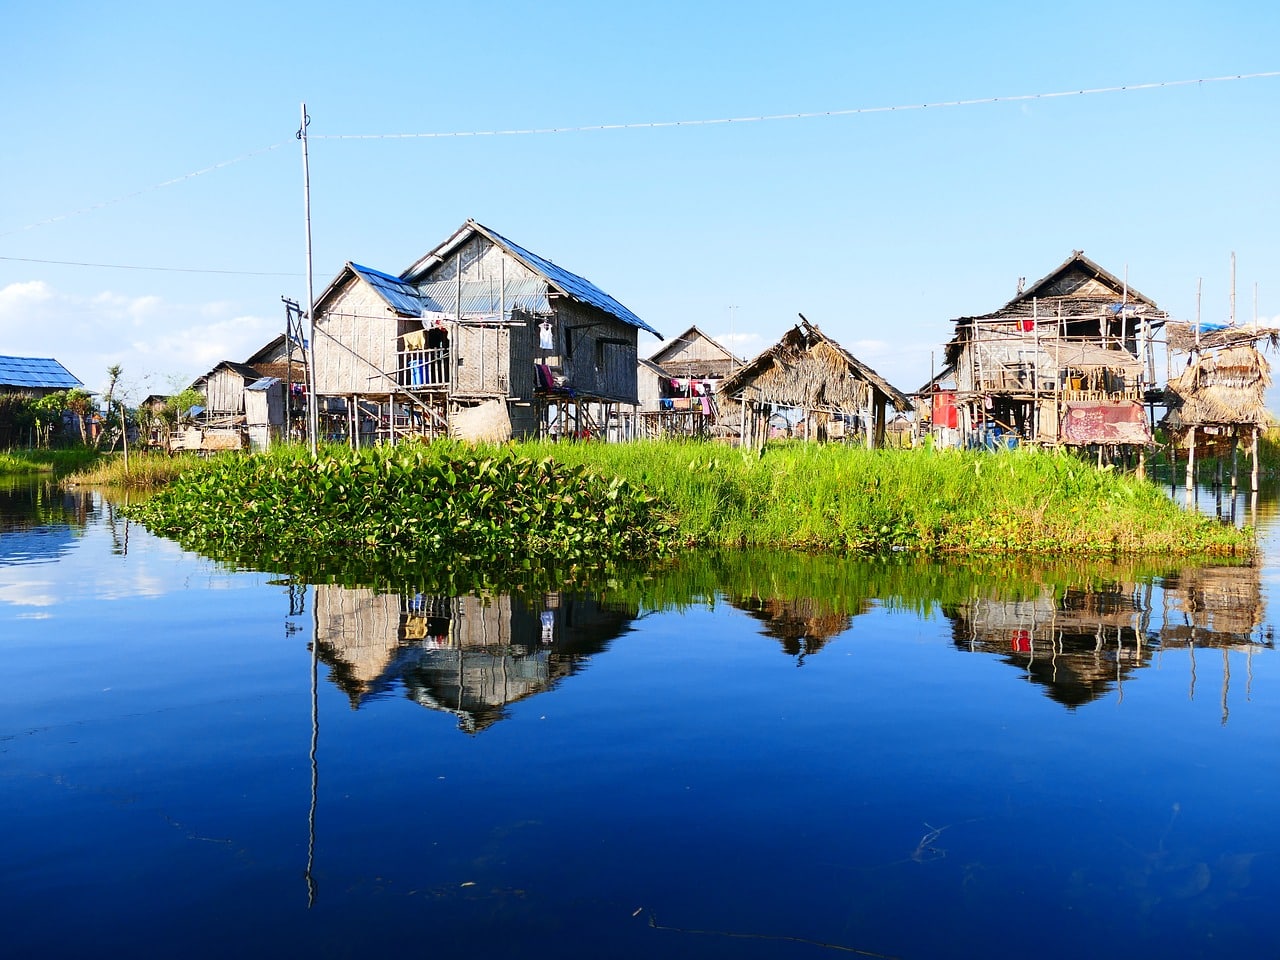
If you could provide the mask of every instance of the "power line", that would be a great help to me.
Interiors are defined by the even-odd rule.
[[[895,105],[742,117],[602,124],[579,126],[470,131],[383,134],[313,134],[310,139],[335,140],[444,138],[536,135],[617,130],[720,125],[846,116],[1051,99],[1266,78],[1280,77],[1280,70],[1255,73],[1193,79],[1175,80],[1062,91]]]
[[[134,265],[53,260],[0,256],[0,260],[17,262],[116,269],[214,274],[253,276],[299,277],[301,273],[293,272],[267,272],[232,270]]]
[[[1038,93],[920,103],[728,118],[616,123],[576,126],[496,130],[378,134],[312,134],[308,139],[343,140],[406,139],[536,135],[619,130],[722,125],[847,116],[1041,100],[1279,77],[1280,70],[1253,73]],[[10,231],[0,232],[0,238],[120,203],[148,192],[183,182],[280,148],[289,141],[283,141],[119,197],[44,219]]]
[[[102,201],[65,213],[49,217],[6,232],[0,232],[0,237],[7,236],[66,219],[129,200],[148,192],[181,183],[274,150],[285,145],[286,141],[252,151],[235,158],[213,164],[209,166],[112,199]]]

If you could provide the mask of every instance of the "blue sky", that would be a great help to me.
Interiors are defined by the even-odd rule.
[[[1263,322],[1280,322],[1280,197],[1275,184],[1280,77],[1042,99],[802,119],[514,136],[399,138],[389,135],[625,124],[852,110],[1280,71],[1280,8],[1265,2],[1025,4],[686,3],[221,4],[207,8],[140,3],[51,3],[6,9],[0,179],[0,353],[56,357],[95,390],[116,362],[136,397],[182,385],[223,359],[241,360],[283,329],[282,295],[306,301],[299,104],[308,103],[316,292],[349,260],[398,273],[471,217],[599,285],[669,337],[694,323],[749,358],[804,315],[903,390],[927,380],[957,317],[994,309],[1079,249],[1179,317],[1194,317],[1199,278],[1205,319],[1228,318],[1231,252],[1237,255],[1237,317],[1252,321],[1255,285]]]

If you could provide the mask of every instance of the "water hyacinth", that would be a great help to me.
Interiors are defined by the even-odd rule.
[[[619,477],[608,478],[583,466],[567,466],[549,458],[533,459],[504,448],[480,451],[452,444],[412,445],[357,451],[334,449],[313,462],[303,451],[286,451],[266,456],[220,458],[185,474],[134,512],[152,531],[176,537],[185,543],[270,543],[275,549],[292,545],[378,551],[440,562],[593,562],[617,556],[638,555],[661,550],[669,527],[650,497]]]

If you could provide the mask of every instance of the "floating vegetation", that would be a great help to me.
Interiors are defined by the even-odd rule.
[[[653,498],[620,477],[607,477],[582,465],[566,465],[550,458],[532,459],[505,447],[482,451],[460,445],[439,443],[351,451],[335,449],[314,462],[302,451],[218,458],[188,472],[132,512],[154,532],[176,537],[183,545],[226,555],[230,549],[242,554],[257,547],[266,552],[356,551],[427,562],[444,569],[473,565],[506,568],[548,563],[555,565],[596,564],[617,557],[659,554],[671,540],[671,526]]]

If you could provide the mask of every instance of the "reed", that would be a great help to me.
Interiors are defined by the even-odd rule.
[[[95,460],[69,474],[64,481],[70,484],[100,486],[147,490],[163,487],[201,463],[200,457],[192,453],[171,455],[163,452],[139,451],[130,454],[127,461],[123,455],[118,453],[98,456]]]
[[[675,516],[678,536],[689,545],[817,549],[848,553],[916,552],[985,554],[1020,553],[1089,555],[1160,554],[1248,555],[1253,551],[1252,535],[1182,509],[1151,482],[1110,470],[1102,470],[1066,454],[1040,451],[872,450],[847,445],[781,444],[770,446],[761,459],[705,443],[645,442],[630,444],[521,444],[527,455],[546,455],[618,475],[652,492]]]

